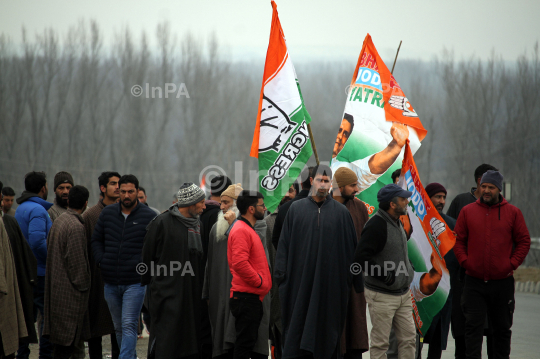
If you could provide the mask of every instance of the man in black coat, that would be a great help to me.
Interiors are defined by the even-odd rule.
[[[292,204],[295,202],[308,197],[310,192],[311,186],[311,177],[314,167],[308,167],[301,172],[300,178],[302,190],[291,200],[287,202],[280,205],[278,213],[276,217],[272,235],[272,243],[277,252],[278,244],[284,222],[288,211]]]
[[[13,254],[15,264],[20,296],[24,314],[28,336],[20,339],[20,342],[27,343],[38,343],[35,327],[35,322],[33,298],[34,296],[33,292],[37,277],[37,261],[28,243],[25,239],[23,234],[16,219],[12,216],[2,213],[0,208],[2,215],[6,231],[9,238]]]
[[[348,299],[353,279],[350,267],[353,262],[357,238],[353,221],[347,208],[335,200],[328,194],[331,187],[332,172],[328,166],[321,165],[314,168],[311,179],[312,196],[296,201],[291,205],[284,222],[276,254],[274,276],[275,280],[279,285],[279,295],[281,304],[283,335],[283,358],[293,358],[306,356],[318,359],[336,358],[341,356],[339,352],[340,337],[344,328]]]
[[[203,249],[201,239],[199,217],[205,207],[205,196],[203,191],[193,183],[185,183],[179,190],[177,203],[150,223],[142,252],[142,267],[147,269],[142,275],[141,285],[148,285],[146,302],[152,321],[148,351],[148,358],[199,358],[201,354],[201,324],[202,282],[204,275]]]

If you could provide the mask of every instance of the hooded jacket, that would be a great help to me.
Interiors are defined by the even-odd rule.
[[[156,217],[155,212],[147,206],[139,202],[126,218],[122,214],[120,202],[108,206],[103,209],[100,215],[92,236],[92,250],[95,262],[99,265],[104,282],[115,285],[132,285],[140,282],[141,278],[136,268],[140,262],[144,239],[146,232],[146,228],[151,221]]]
[[[501,201],[494,205],[490,206],[479,199],[475,202],[464,207],[459,214],[455,229],[457,236],[454,252],[461,266],[466,269],[466,274],[485,281],[503,279],[512,275],[514,270],[522,264],[530,248],[530,236],[521,211],[516,207],[510,204],[501,196]]]
[[[16,201],[19,205],[16,211],[15,217],[20,227],[22,232],[37,260],[37,276],[45,276],[47,256],[47,246],[46,239],[52,224],[48,211],[53,204],[44,200],[35,193],[24,191]]]

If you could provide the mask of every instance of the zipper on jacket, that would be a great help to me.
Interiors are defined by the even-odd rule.
[[[120,255],[123,241],[125,228],[125,225],[127,221],[127,217],[125,217],[124,222],[122,233],[120,240],[120,244],[118,253],[117,262],[117,281],[119,284],[120,280],[119,271]]]

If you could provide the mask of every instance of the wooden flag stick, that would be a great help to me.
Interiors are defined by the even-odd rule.
[[[318,167],[319,164],[319,160],[315,143],[310,124],[308,124],[307,127],[308,127],[308,131],[310,138],[313,151],[315,156],[315,159]]]
[[[400,49],[402,42],[401,40],[396,54],[396,55],[393,65],[391,72],[393,75],[393,73],[397,59]]]

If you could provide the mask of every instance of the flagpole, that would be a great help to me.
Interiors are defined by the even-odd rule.
[[[308,127],[308,131],[310,138],[313,150],[314,153],[317,166],[319,165],[319,160],[315,143],[310,124],[308,124],[307,127]]]
[[[400,49],[402,42],[401,40],[396,54],[396,55],[393,65],[391,72],[393,74],[394,69],[397,59]]]

